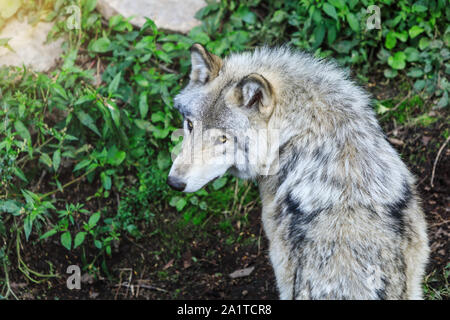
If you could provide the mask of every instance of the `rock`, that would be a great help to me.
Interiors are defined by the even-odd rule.
[[[250,267],[246,268],[237,270],[230,274],[229,275],[232,279],[249,276],[253,271],[256,268],[254,267]]]
[[[207,4],[204,0],[136,0],[131,1],[127,0],[98,0],[97,4],[97,8],[106,19],[108,19],[113,16],[119,14],[127,18],[135,16],[130,22],[137,27],[141,27],[145,22],[145,17],[152,19],[158,28],[166,30],[184,33],[188,33],[192,28],[201,24],[200,21],[194,18],[196,12]]]
[[[24,65],[35,71],[44,72],[48,71],[55,66],[57,61],[63,53],[62,45],[63,39],[59,39],[53,42],[46,43],[47,36],[53,25],[52,23],[40,22],[33,26],[29,24],[25,21],[21,22],[14,18],[7,22],[5,26],[0,32],[0,38],[11,38],[8,43],[14,52],[5,47],[0,47],[0,66],[20,66]]]

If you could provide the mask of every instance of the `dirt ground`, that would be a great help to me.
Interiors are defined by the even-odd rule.
[[[22,250],[22,259],[32,269],[44,273],[48,272],[50,264],[59,277],[46,280],[38,284],[28,281],[18,269],[10,270],[10,279],[12,288],[18,297],[24,299],[278,299],[274,275],[268,259],[268,245],[261,227],[260,208],[256,208],[249,216],[247,224],[235,225],[231,234],[221,231],[216,225],[214,216],[202,230],[188,226],[181,229],[177,224],[181,219],[180,214],[170,211],[158,217],[157,234],[150,233],[138,240],[126,237],[114,247],[112,257],[105,259],[106,269],[83,270],[81,290],[68,290],[66,284],[67,277],[66,268],[70,265],[83,265],[81,248],[70,252],[59,245],[59,238],[34,244],[33,249]],[[427,271],[440,274],[449,261],[449,181],[450,164],[449,160],[450,148],[445,148],[441,153],[436,166],[434,164],[439,148],[445,140],[441,133],[448,127],[448,120],[441,119],[427,128],[417,126],[412,128],[398,127],[391,123],[384,125],[385,132],[417,178],[418,189],[422,198],[428,222],[431,251],[431,257]],[[251,267],[255,269],[247,276],[233,279],[229,276],[234,271]],[[84,197],[77,189],[89,193],[89,187],[74,186],[73,197]],[[85,256],[92,259],[97,251],[93,247],[91,252],[85,252]],[[438,287],[443,285],[437,281],[429,285]],[[171,244],[176,243],[176,252],[171,251]],[[432,187],[431,180],[433,168],[435,173]],[[17,266],[17,260],[12,260],[12,266]],[[101,205],[92,203],[93,207]]]

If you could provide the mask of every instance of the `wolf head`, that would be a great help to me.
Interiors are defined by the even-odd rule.
[[[183,133],[184,137],[181,152],[174,161],[168,177],[168,185],[177,190],[187,192],[195,192],[209,182],[221,176],[228,171],[242,178],[252,178],[267,171],[268,161],[272,156],[268,146],[270,141],[276,140],[276,134],[274,130],[269,130],[268,124],[276,102],[276,98],[273,86],[265,76],[249,67],[243,68],[238,67],[228,59],[223,60],[217,56],[208,52],[203,46],[196,44],[191,47],[191,62],[192,66],[189,84],[174,98],[174,106],[183,116]]]

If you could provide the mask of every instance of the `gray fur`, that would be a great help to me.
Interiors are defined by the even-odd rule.
[[[276,174],[260,175],[261,163],[228,163],[222,166],[202,166],[201,170],[192,165],[184,165],[180,155],[174,162],[170,174],[186,181],[186,191],[195,191],[212,179],[228,171],[240,177],[258,180],[263,208],[262,216],[265,232],[270,242],[270,256],[282,299],[422,299],[421,283],[429,253],[424,215],[420,207],[412,175],[385,137],[370,105],[369,96],[353,82],[336,65],[286,47],[272,48],[263,47],[251,52],[233,54],[223,60],[208,53],[197,44],[190,84],[175,98],[175,107],[192,120],[202,120],[203,127],[220,128],[230,141],[239,137],[242,130],[253,129],[279,130],[279,143],[275,144],[268,138],[264,159],[278,159]],[[243,143],[237,143],[235,153],[248,157],[251,150],[244,150]],[[269,160],[268,167],[275,167],[275,160]],[[185,131],[185,139],[191,139],[189,133]],[[195,74],[201,74],[200,81],[196,78]]]

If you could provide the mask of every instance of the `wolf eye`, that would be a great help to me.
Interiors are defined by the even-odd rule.
[[[224,135],[222,135],[219,139],[220,142],[223,143],[224,143],[228,140],[226,136]]]
[[[189,120],[187,120],[187,124],[189,132],[192,132],[193,128],[193,123]]]

